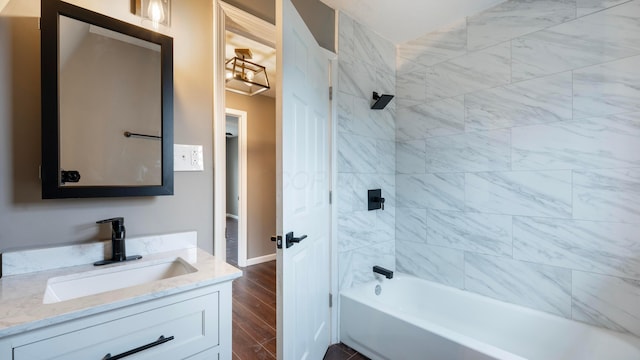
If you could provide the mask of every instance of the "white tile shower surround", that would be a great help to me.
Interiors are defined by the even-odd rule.
[[[611,329],[640,336],[640,157],[640,10],[640,0],[511,0],[443,29],[399,45],[396,66],[396,218],[395,260],[397,270],[480,294]],[[363,250],[361,257],[346,265],[350,270],[355,262],[368,266],[371,262]],[[342,275],[348,285],[365,279],[362,275]]]
[[[374,279],[371,267],[378,265],[394,269],[395,264],[396,148],[395,110],[397,97],[382,110],[371,110],[372,93],[396,94],[395,64],[396,60],[396,50],[394,45],[378,36],[341,12],[339,16],[339,54],[337,131],[337,165],[338,179],[335,195],[338,212],[339,287],[345,288]],[[385,210],[367,211],[367,189],[382,188],[382,195],[385,199]]]

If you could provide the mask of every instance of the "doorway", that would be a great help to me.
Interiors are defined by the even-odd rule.
[[[247,111],[227,108],[225,116],[226,160],[226,230],[225,234],[226,248],[226,261],[234,266],[245,267],[247,263],[247,159]]]

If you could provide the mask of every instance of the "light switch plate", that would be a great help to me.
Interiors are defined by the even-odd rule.
[[[188,145],[174,144],[174,171],[204,171],[203,152],[203,146],[199,145]]]

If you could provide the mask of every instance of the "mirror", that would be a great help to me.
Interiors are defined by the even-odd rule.
[[[42,0],[42,32],[42,198],[100,197],[173,195],[173,81],[172,38],[60,1]]]

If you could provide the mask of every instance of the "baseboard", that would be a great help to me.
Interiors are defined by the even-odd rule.
[[[246,266],[249,266],[258,264],[271,261],[276,260],[276,253],[249,259],[247,259],[246,264]]]
[[[238,215],[235,215],[227,213],[226,216],[227,217],[232,218],[237,220],[239,219]]]

